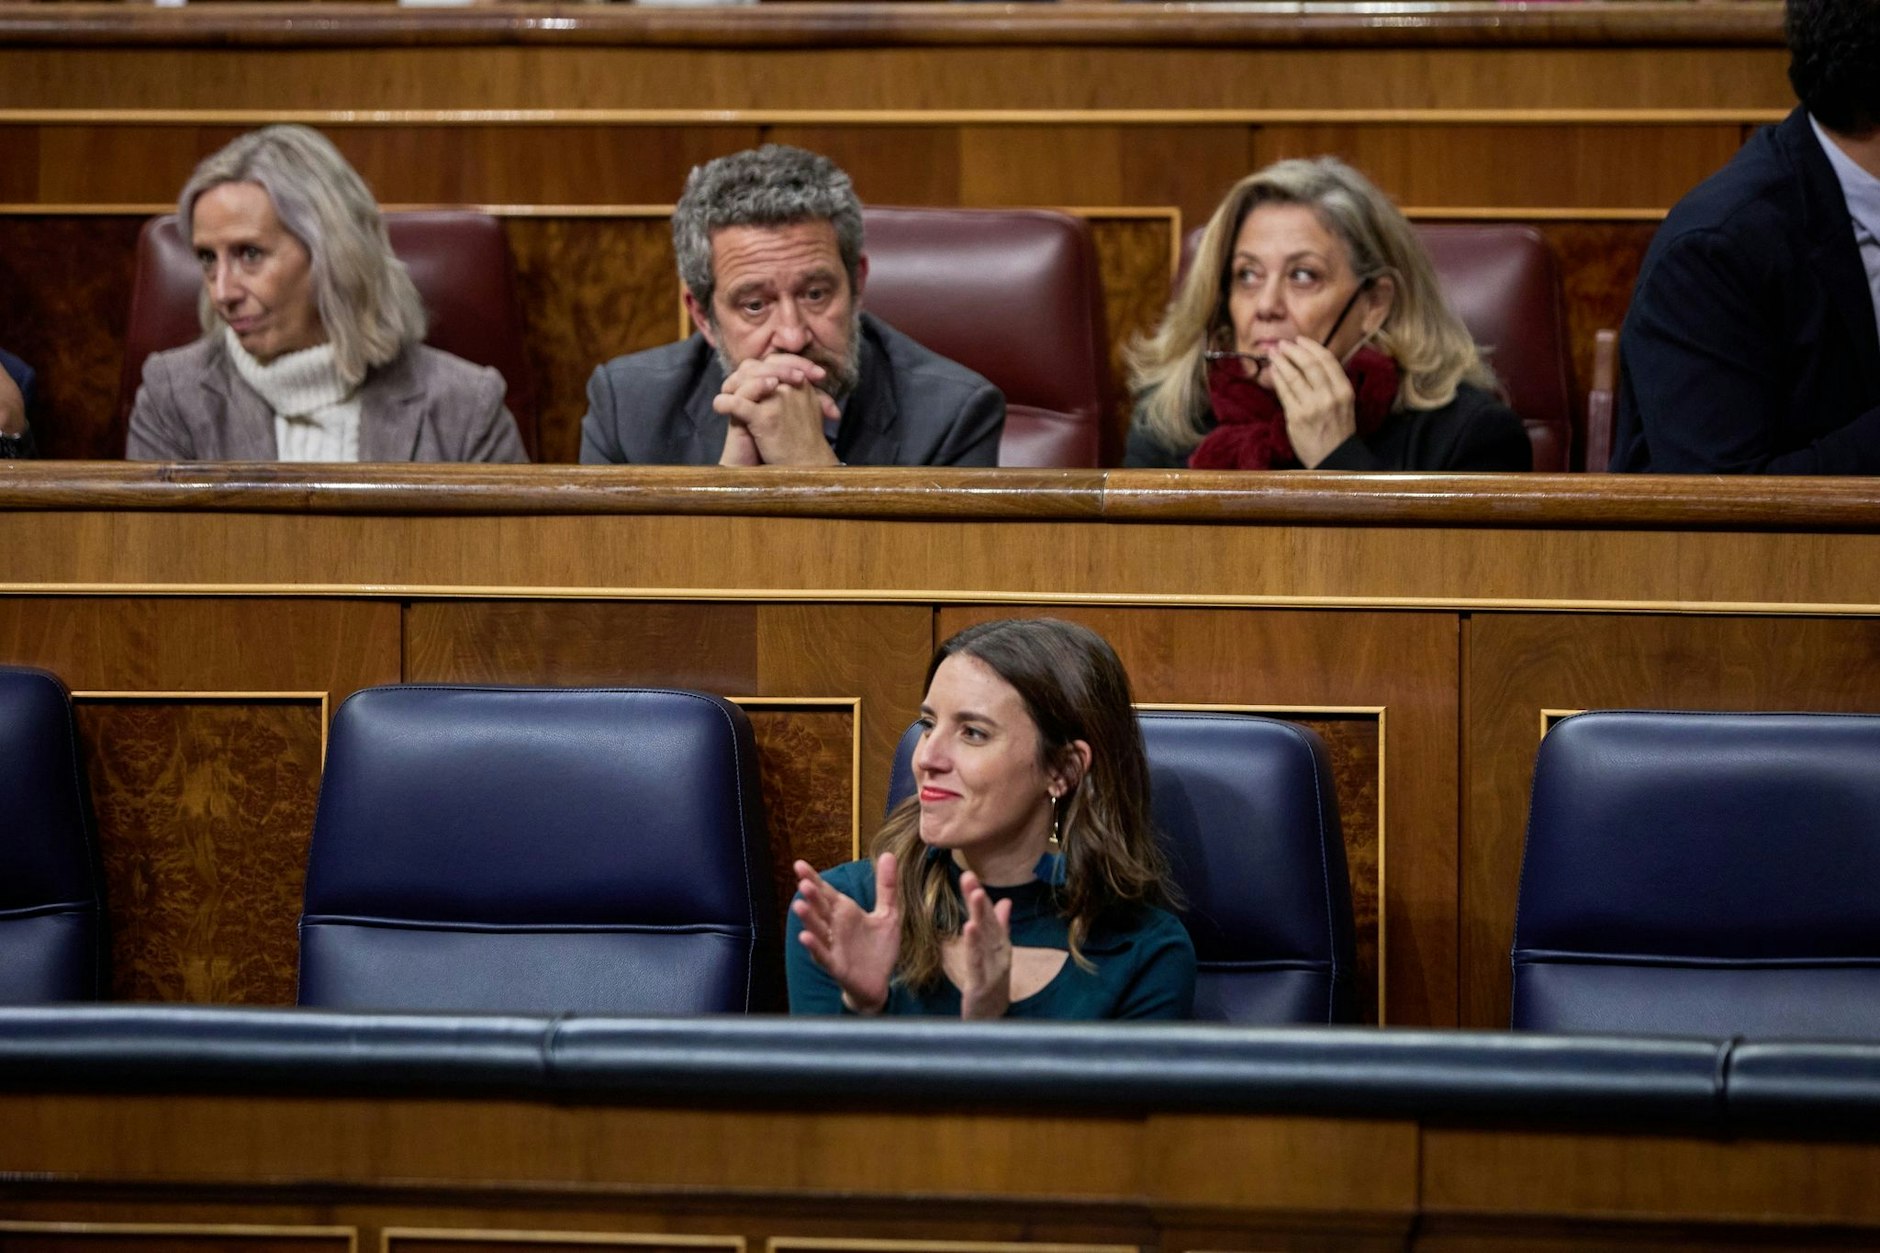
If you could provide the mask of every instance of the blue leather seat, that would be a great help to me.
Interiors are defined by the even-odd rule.
[[[89,795],[68,691],[56,676],[38,669],[0,666],[0,1003],[29,1003],[99,999],[106,990],[106,951],[98,863]]]
[[[1880,717],[1805,714],[1597,712],[1564,719],[1543,739],[1536,767],[1513,950],[1513,1026],[1536,1030],[1880,1039]]]
[[[1138,714],[1151,769],[1152,810],[1184,902],[1181,913],[1198,953],[1196,1018],[1254,1025],[1349,1022],[1354,1014],[1355,946],[1343,840],[1329,759],[1320,737],[1309,730],[1280,720],[1237,714],[1148,711]],[[918,724],[899,741],[890,788],[890,807],[914,791],[911,762]]]
[[[371,688],[349,697],[334,719],[315,824],[301,924],[300,1004],[325,1007],[654,1014],[771,1010],[783,1006],[779,924],[751,730],[739,708],[716,697],[679,690],[406,687]]]

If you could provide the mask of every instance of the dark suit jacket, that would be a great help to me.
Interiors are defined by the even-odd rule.
[[[499,372],[421,345],[369,373],[360,390],[359,458],[365,462],[526,462],[515,421],[504,406],[505,384]],[[187,346],[147,357],[130,421],[126,457],[133,460],[274,460],[278,458],[273,411],[239,374],[225,350],[221,333],[212,333]]]
[[[1880,336],[1844,195],[1802,109],[1776,127],[1760,130],[1724,168],[1696,188],[1673,208],[1649,248],[1622,332],[1620,389],[1612,469],[1649,472],[1880,473]]]
[[[860,338],[858,384],[846,403],[833,450],[839,459],[853,465],[995,465],[1005,416],[1003,395],[982,377],[924,347],[880,321],[864,313]],[[588,383],[589,410],[583,421],[582,462],[716,465],[723,451],[727,419],[711,409],[726,375],[713,349],[697,334],[682,342],[617,358],[596,369]]]
[[[1406,471],[1440,472],[1525,471],[1532,469],[1532,446],[1521,419],[1495,396],[1469,383],[1460,383],[1450,403],[1434,410],[1396,410],[1369,436],[1353,435],[1333,450],[1316,469],[1377,472]],[[1130,429],[1124,461],[1126,467],[1155,468],[1186,468],[1194,447],[1174,448],[1166,445],[1137,420]],[[1210,412],[1203,423],[1211,431],[1217,423]]]

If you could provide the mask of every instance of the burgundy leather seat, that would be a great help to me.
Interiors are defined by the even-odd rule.
[[[538,446],[538,412],[533,377],[527,361],[513,261],[499,223],[488,214],[454,211],[422,211],[384,214],[394,251],[406,263],[430,317],[427,344],[472,362],[497,368],[507,384],[506,404],[516,420],[524,447],[534,459]],[[126,430],[147,355],[188,344],[202,334],[196,304],[203,283],[199,267],[172,214],[150,219],[140,234],[119,395],[119,427]]]
[[[1003,466],[1094,467],[1102,463],[1101,435],[1110,407],[1108,345],[1103,296],[1091,235],[1083,220],[1056,212],[1027,210],[870,208],[864,209],[866,252],[871,260],[863,307],[929,348],[981,374],[1004,391],[1008,414],[998,462]]]
[[[1574,428],[1562,287],[1555,255],[1544,237],[1532,227],[1516,224],[1439,223],[1414,225],[1430,256],[1446,298],[1483,350],[1506,391],[1508,404],[1522,418],[1533,448],[1533,470],[1562,473],[1572,467]],[[1184,240],[1182,267],[1184,274],[1202,233],[1199,227]]]
[[[1562,288],[1554,252],[1537,229],[1520,224],[1417,224],[1416,229],[1430,255],[1445,294],[1505,386],[1508,403],[1523,420],[1533,447],[1533,469],[1544,472],[1562,472],[1570,469],[1574,430]]]

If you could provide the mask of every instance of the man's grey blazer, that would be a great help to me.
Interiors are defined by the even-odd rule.
[[[839,459],[852,465],[995,465],[1005,417],[1004,396],[986,379],[933,352],[875,318],[862,315],[858,385],[845,404],[833,450]],[[716,465],[723,451],[727,419],[711,409],[726,374],[713,349],[697,333],[686,341],[614,359],[595,370],[587,385],[589,408],[583,421],[581,460],[585,463]]]
[[[516,423],[504,404],[505,384],[499,371],[417,344],[386,365],[371,371],[357,393],[361,404],[359,451],[361,462],[526,462]],[[146,359],[129,426],[126,458],[134,460],[278,460],[274,416],[269,405],[237,372],[218,331],[181,348],[154,354]]]

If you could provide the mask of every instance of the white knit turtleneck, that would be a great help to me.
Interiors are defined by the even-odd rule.
[[[348,388],[335,365],[331,343],[283,354],[263,365],[243,348],[232,329],[225,328],[225,344],[237,371],[274,411],[278,459],[283,461],[358,462],[361,407],[355,388]]]

